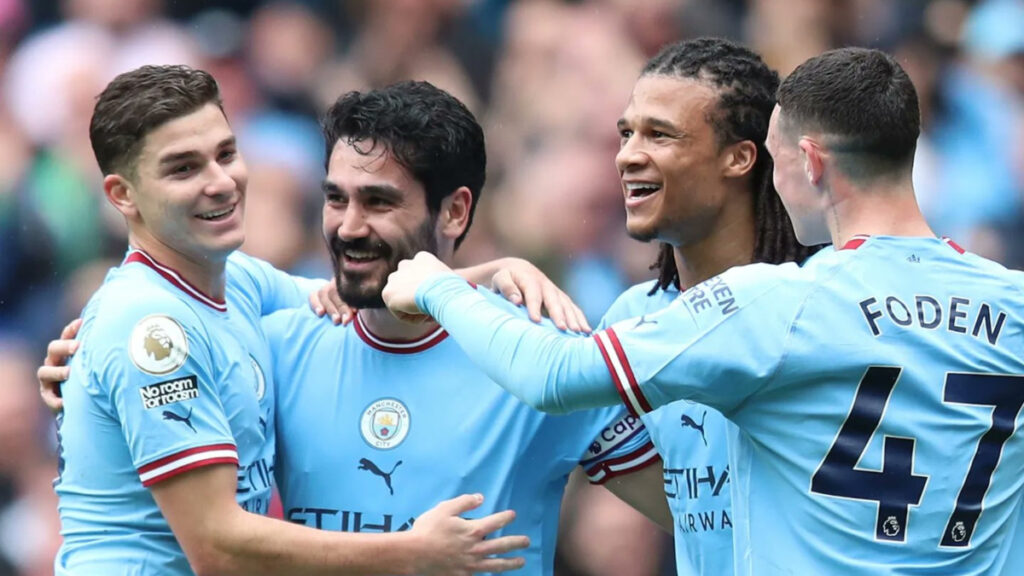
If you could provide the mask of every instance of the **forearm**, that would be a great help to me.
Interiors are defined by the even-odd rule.
[[[541,411],[558,413],[618,404],[619,398],[598,348],[591,338],[576,336],[540,326],[507,313],[486,300],[456,275],[447,275],[427,281],[417,292],[416,298],[418,306],[437,320],[468,354],[494,381],[529,405]]]
[[[269,575],[286,574],[362,576],[392,574],[415,574],[418,567],[416,561],[425,552],[418,549],[421,545],[416,535],[409,531],[378,534],[365,534],[317,530],[248,513],[238,508],[226,518],[218,518],[207,534],[211,544],[201,553],[211,557],[199,559],[189,558],[200,576],[207,573],[222,576]]]

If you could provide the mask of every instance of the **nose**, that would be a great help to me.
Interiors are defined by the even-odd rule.
[[[210,178],[204,190],[211,195],[230,194],[240,187],[229,167],[216,162],[211,162],[209,170]]]
[[[632,167],[642,166],[647,160],[647,156],[638,142],[639,139],[634,135],[623,142],[615,158],[616,167],[621,174],[625,172]]]
[[[366,237],[369,231],[365,212],[357,202],[350,202],[341,215],[341,221],[337,229],[337,235],[341,240],[348,241]]]

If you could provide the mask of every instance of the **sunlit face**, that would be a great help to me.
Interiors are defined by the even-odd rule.
[[[244,202],[248,176],[245,164],[237,150],[233,132],[219,107],[210,103],[192,113],[167,122],[147,135],[137,160],[134,176],[128,179],[136,214],[129,218],[136,239],[143,249],[160,250],[169,249],[191,261],[200,263],[223,258],[241,245],[244,239]]]
[[[428,212],[425,188],[382,147],[376,147],[368,154],[362,154],[340,139],[332,151],[324,184],[323,231],[331,253],[340,297],[348,304],[356,308],[382,308],[381,292],[389,274],[394,271],[401,260],[410,258],[420,251],[437,252],[438,241],[435,218]],[[360,151],[370,149],[371,143],[357,142]]]
[[[773,182],[782,202],[793,223],[794,231],[799,242],[807,246],[831,242],[831,238],[825,220],[821,194],[811,183],[806,171],[806,159],[795,136],[787,133],[780,128],[780,108],[775,106],[770,121],[766,141],[766,148],[774,159]]]
[[[625,200],[628,233],[636,239],[665,241],[678,246],[703,239],[711,230],[726,198],[725,182],[719,170],[720,149],[709,118],[719,97],[712,87],[697,80],[667,76],[649,75],[640,77],[635,86],[629,104],[618,123],[620,147],[616,160]]]

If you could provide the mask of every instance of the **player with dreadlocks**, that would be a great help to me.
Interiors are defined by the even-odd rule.
[[[755,53],[725,40],[705,38],[670,44],[646,64],[634,88],[629,104],[618,124],[622,144],[616,159],[625,198],[628,234],[637,239],[662,243],[655,265],[659,278],[633,287],[616,300],[601,322],[603,328],[626,318],[643,317],[667,306],[685,288],[697,285],[731,267],[756,262],[778,263],[804,260],[816,251],[799,243],[772,183],[772,159],[763,148],[780,78]],[[730,424],[716,409],[680,400],[641,416],[664,461],[664,489],[674,516],[677,570],[679,574],[733,574],[731,505],[726,437]],[[716,306],[716,294],[707,294],[709,306]]]

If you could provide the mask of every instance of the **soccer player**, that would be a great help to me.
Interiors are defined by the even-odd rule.
[[[56,483],[65,540],[55,561],[56,574],[318,574],[466,573],[487,570],[503,571],[521,566],[522,559],[488,558],[527,544],[522,537],[481,538],[511,521],[511,511],[468,522],[457,516],[480,505],[481,497],[468,495],[438,505],[406,533],[374,536],[317,531],[262,517],[269,502],[274,453],[273,388],[269,350],[258,317],[284,303],[304,300],[305,291],[266,265],[232,253],[242,242],[247,172],[221,107],[217,85],[207,73],[183,67],[144,67],[117,77],[99,96],[90,125],[90,139],[102,172],[105,196],[126,218],[131,248],[123,264],[110,273],[83,313],[82,346],[72,361],[71,379],[64,386],[65,411],[59,418],[61,442],[59,476]]]
[[[689,289],[661,313],[620,322],[586,340],[570,338],[511,317],[451,277],[438,259],[422,252],[392,275],[382,295],[397,314],[412,320],[429,313],[501,384],[537,408],[556,413],[611,404],[619,398],[639,414],[682,397],[715,407],[738,426],[730,438],[736,573],[744,574],[862,574],[901,573],[1010,574],[1024,551],[1014,548],[1024,486],[1024,439],[1017,433],[1024,394],[1021,274],[966,252],[953,241],[934,237],[912,194],[911,171],[919,124],[918,98],[907,75],[892,58],[876,50],[851,48],[829,51],[802,64],[780,85],[766,143],[775,161],[774,182],[803,245],[831,241],[839,249],[813,258],[806,265],[755,265],[736,268]]]
[[[526,568],[529,574],[552,574],[561,497],[570,471],[581,464],[592,482],[604,482],[622,497],[668,526],[668,509],[662,493],[645,489],[662,478],[658,458],[640,422],[620,407],[556,417],[537,412],[489,381],[442,328],[432,323],[412,325],[397,321],[384,307],[380,289],[399,261],[425,249],[448,261],[467,233],[485,181],[486,161],[483,130],[463,103],[426,82],[406,82],[367,92],[346,93],[329,109],[323,124],[328,160],[324,186],[323,227],[342,300],[359,311],[351,325],[341,327],[307,309],[278,312],[263,321],[275,358],[279,487],[287,520],[330,531],[387,532],[418,526],[420,515],[436,499],[469,490],[488,494],[488,504],[515,508],[518,518],[509,528],[530,537]],[[467,288],[519,318],[526,315],[496,294],[466,284]]]
[[[618,126],[622,146],[616,158],[625,196],[628,234],[637,239],[662,241],[657,263],[658,279],[636,285],[620,296],[606,313],[600,327],[658,312],[678,297],[681,287],[694,286],[734,266],[754,262],[803,262],[814,250],[797,243],[788,217],[772,185],[772,163],[764,145],[779,79],[754,52],[723,39],[701,38],[668,45],[645,65]],[[715,408],[687,401],[676,401],[640,416],[662,458],[665,478],[651,490],[664,490],[673,513],[677,574],[719,576],[733,574],[733,521],[731,508],[727,441],[729,423]]]

